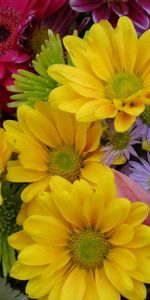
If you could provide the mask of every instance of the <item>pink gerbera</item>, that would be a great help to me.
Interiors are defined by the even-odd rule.
[[[45,13],[51,15],[57,11],[67,0],[44,0],[41,6],[41,0],[25,0],[21,1],[17,0],[0,0],[0,91],[8,85],[12,84],[11,75],[18,72],[16,71],[21,68],[28,68],[27,62],[31,61],[31,57],[29,54],[25,53],[23,48],[20,44],[20,40],[23,33],[25,29],[33,17],[34,17],[40,20]],[[4,107],[3,103],[4,97],[0,96],[0,108],[3,109]],[[6,97],[5,99],[5,103],[9,101],[9,97],[6,101]]]

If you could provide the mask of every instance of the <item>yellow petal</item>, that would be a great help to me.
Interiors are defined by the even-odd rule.
[[[69,102],[79,97],[79,94],[72,89],[69,85],[64,85],[66,86],[60,86],[51,91],[49,95],[49,102],[53,105],[51,106],[56,107],[60,105],[58,104]]]
[[[56,282],[55,284],[52,288],[48,297],[47,299],[47,296],[45,300],[56,300],[60,299],[62,286],[63,285],[62,281],[58,282],[60,281]],[[40,300],[39,298],[38,300]]]
[[[74,125],[75,126],[74,131],[74,136],[75,134],[74,138],[75,148],[79,153],[82,153],[83,150],[87,144],[90,138],[88,137],[87,136],[89,130],[90,124],[91,123],[84,123],[76,121]]]
[[[117,193],[116,186],[114,178],[114,173],[113,175],[112,169],[104,165],[100,164],[99,167],[99,168],[96,173],[97,175],[97,183],[96,192],[99,196],[101,200],[102,198],[104,202],[105,200],[105,203],[109,203],[112,199],[116,198]],[[108,188],[109,185],[109,190]]]
[[[66,191],[64,191],[62,190],[56,197],[54,196],[53,198],[56,206],[63,218],[69,222],[74,226],[75,226],[79,227],[84,225],[85,224],[85,220],[82,212],[82,208],[80,202],[72,195]]]
[[[119,226],[114,229],[111,234],[109,238],[109,242],[113,244],[114,245],[118,245],[118,246],[127,244],[132,240],[134,235],[134,231],[132,227],[130,225],[126,224],[123,224]]]
[[[98,99],[106,97],[105,96],[105,90],[103,85],[100,81],[99,84],[99,89],[87,87],[85,87],[76,83],[72,82],[68,84],[70,85],[69,86],[77,93],[83,97],[84,97],[90,100],[90,98],[94,99]]]
[[[26,287],[26,292],[31,298],[41,300],[45,299],[46,296],[46,300],[47,300],[48,295],[53,287],[54,287],[54,285],[60,282],[64,276],[66,269],[60,270],[59,268],[58,272],[54,272],[52,278],[51,276],[51,280],[47,277],[43,275],[39,277],[29,280]],[[50,266],[49,265],[46,269],[46,271],[47,271]],[[60,257],[62,258],[61,255]]]
[[[11,277],[21,280],[28,280],[35,277],[40,276],[43,272],[45,270],[46,266],[29,266],[22,264],[18,261],[16,261],[11,270]]]
[[[61,144],[61,140],[55,127],[51,121],[49,118],[49,120],[42,114],[38,111],[37,110],[29,109],[26,113],[26,121],[30,130],[37,140],[50,147],[55,147],[60,145]],[[43,129],[44,127],[44,131]]]
[[[145,69],[147,69],[149,65],[148,62],[150,58],[150,54],[148,50],[148,46],[150,42],[150,31],[148,30],[141,35],[138,41],[138,54],[135,67],[136,73],[139,73]]]
[[[16,223],[20,225],[22,225],[25,219],[27,218],[28,214],[28,204],[24,203],[23,203],[20,210],[18,215],[17,216]]]
[[[133,248],[143,247],[147,245],[150,245],[150,227],[146,225],[142,224],[141,225],[135,228],[135,230],[133,238],[130,242],[128,246],[128,247]]]
[[[46,300],[47,300],[47,295],[50,291],[52,287],[52,283],[47,279],[48,280],[43,279],[42,276],[41,276],[29,280],[26,287],[26,295],[27,293],[29,297],[33,299],[41,299],[42,296],[42,300],[44,299],[45,300],[44,295],[46,298]],[[56,281],[56,278],[55,279]]]
[[[145,283],[146,283],[150,284],[150,259],[145,258],[141,257],[137,257],[138,265],[137,269],[135,270],[130,271],[130,276],[138,281]]]
[[[130,207],[130,202],[126,199],[120,199],[120,201],[111,201],[105,209],[103,214],[102,217],[99,218],[99,221],[97,225],[101,227],[101,232],[105,233],[106,232],[111,230],[117,226],[122,220],[122,216],[128,214]]]
[[[46,152],[45,150],[45,153],[41,153],[38,148],[34,147],[31,146],[29,149],[26,149],[22,150],[18,158],[21,164],[24,168],[30,169],[43,172],[48,170],[49,158],[49,153],[48,148]]]
[[[93,192],[93,188],[91,184],[89,184],[86,180],[80,179],[81,180],[77,180],[73,183],[71,192],[73,196],[77,199],[78,199],[79,203],[83,206],[85,202],[85,199],[90,199],[94,196]]]
[[[95,277],[96,285],[99,296],[100,299],[105,300],[109,300],[111,299],[116,300],[120,300],[120,294],[117,290],[108,279],[106,276],[104,271],[102,267],[101,269],[96,269],[95,272]]]
[[[71,100],[71,98],[68,102],[66,101],[62,101],[58,106],[59,109],[63,111],[65,111],[71,113],[75,113],[84,105],[89,101],[93,100],[88,98],[82,97],[79,96],[77,99]],[[52,91],[55,92],[55,90]]]
[[[90,74],[88,74],[88,72],[72,66],[60,64],[55,64],[57,65],[51,65],[48,69],[48,71],[47,71],[50,76],[57,81],[63,84],[68,84],[68,79],[70,82],[74,82],[82,86],[86,87],[90,87],[90,88],[99,90],[99,80],[95,77]]]
[[[50,176],[48,173],[47,176],[46,176],[42,179],[37,182],[32,183],[27,186],[23,191],[21,194],[21,197],[23,201],[27,203],[29,202],[41,192],[43,192],[48,187],[49,183]]]
[[[147,298],[146,295],[147,295],[147,291],[145,285],[142,283],[138,281],[134,280],[133,281],[134,287],[134,291],[132,297],[131,295],[130,300],[143,300]]]
[[[19,231],[13,234],[8,237],[8,241],[11,246],[17,250],[21,250],[25,248],[34,243],[33,239],[23,230]]]
[[[145,107],[144,103],[141,100],[137,101],[139,100],[134,101],[134,100],[132,101],[127,103],[124,107],[123,111],[128,114],[132,116],[138,116],[144,111]]]
[[[90,194],[87,196],[86,194],[85,201],[83,207],[84,216],[86,217],[87,222],[89,226],[96,226],[100,217],[101,217],[100,214],[101,216],[100,212],[103,211],[104,206],[103,199],[100,199],[98,195],[92,192],[90,196]]]
[[[102,132],[102,128],[100,122],[98,121],[99,122],[94,122],[94,124],[92,124],[87,133],[87,137],[86,148],[85,146],[84,151],[90,152],[92,151],[96,151],[94,150],[98,149],[99,145]]]
[[[27,216],[35,215],[46,216],[52,216],[57,219],[60,218],[60,214],[59,213],[54,205],[51,193],[47,192],[41,192],[38,196],[33,199],[32,200],[29,204],[24,203],[27,207]]]
[[[87,272],[85,273],[86,279],[86,288],[85,295],[84,299],[89,300],[93,299],[95,300],[99,300],[102,298],[99,298],[98,293],[97,291],[95,282],[95,278],[93,278],[93,274],[89,272]]]
[[[136,202],[132,202],[131,208],[128,216],[125,222],[128,224],[132,225],[133,228],[133,226],[137,226],[139,225],[145,220],[149,213],[149,209],[148,205],[144,204],[146,203]]]
[[[72,146],[74,141],[74,125],[75,119],[73,115],[69,113],[64,112],[57,110],[56,109],[53,113],[54,117],[55,127],[57,129],[58,133],[61,138],[61,143],[64,144]]]
[[[138,40],[136,31],[131,20],[127,17],[123,17],[119,19],[117,26],[113,33],[112,37],[113,41],[113,46],[114,50],[113,54],[115,54],[115,58],[114,63],[116,64],[118,71],[122,71],[133,72],[135,65],[137,54],[137,44]]]
[[[50,247],[43,245],[37,244],[33,244],[23,249],[19,254],[18,258],[21,263],[24,264],[31,266],[39,266],[46,265],[52,262],[54,258],[51,252],[51,247]]]
[[[33,137],[32,133],[31,133],[26,121],[26,114],[28,110],[28,107],[26,105],[22,105],[18,107],[17,112],[18,126],[19,124],[18,129],[20,129],[25,133],[29,135],[31,135],[32,139]]]
[[[115,117],[117,113],[117,109],[115,108],[114,104],[103,104],[105,105],[100,105],[99,108],[97,108],[95,112],[95,116],[100,119],[113,118]]]
[[[94,101],[90,101],[83,105],[81,107],[77,112],[76,114],[76,118],[78,121],[85,122],[91,122],[97,120],[98,118],[95,114],[95,112],[101,104],[101,101],[99,100],[92,100]]]
[[[52,176],[50,180],[50,188],[53,194],[57,193],[58,191],[58,193],[62,190],[70,192],[72,190],[72,186],[71,182],[67,181],[65,178],[58,176]]]
[[[84,40],[76,36],[65,36],[63,40],[65,47],[69,53],[72,61],[75,66],[86,71],[91,72],[89,59],[87,51],[87,42]]]
[[[87,50],[88,55],[89,53],[89,59],[91,62],[92,69],[99,78],[106,81],[107,80],[112,76],[114,71],[113,67],[112,50],[111,42],[109,38],[109,32],[112,28],[108,28],[108,24],[106,25],[104,21],[103,23],[94,24],[89,31],[89,34],[87,38],[88,45]]]
[[[117,290],[122,295],[128,299],[130,299],[130,296],[133,291],[134,291],[134,287],[132,279],[130,277],[127,272],[117,265],[111,261],[107,259],[105,260],[104,261],[104,268],[106,275],[108,279]]]
[[[34,170],[28,169],[26,169],[21,166],[18,166],[14,167],[8,168],[7,176],[7,180],[9,181],[18,182],[34,182],[40,180],[47,175],[46,172],[42,172]]]
[[[36,215],[33,215],[26,219],[23,225],[24,226],[24,230],[30,235],[35,242],[39,243],[44,245],[53,246],[57,245],[58,247],[66,245],[68,236],[69,236],[69,232],[65,226],[59,221],[56,219],[52,217]]]
[[[108,167],[101,164],[97,162],[93,162],[89,163],[82,168],[81,169],[81,173],[82,177],[90,182],[97,184],[98,184],[98,188],[97,186],[98,191],[99,191],[106,179],[107,184],[108,186],[108,182],[111,177],[112,188],[111,191],[115,190],[115,184],[116,183],[112,182],[113,178],[113,174],[111,170]],[[104,188],[103,188],[101,194],[100,192],[100,197],[102,192],[103,196],[105,194],[106,196],[106,189],[104,192]],[[112,195],[115,196],[115,194]],[[103,180],[103,184],[102,182]],[[107,198],[109,198],[108,196]]]
[[[60,277],[62,272],[66,273],[65,272],[65,269],[67,269],[69,261],[70,261],[70,255],[66,252],[68,251],[61,251],[61,252],[52,263],[52,264],[49,265],[45,271],[42,277],[47,280],[52,281],[55,274],[56,273],[60,272]]]
[[[110,253],[108,255],[110,260],[112,260],[115,264],[119,264],[120,266],[121,267],[126,270],[132,270],[136,269],[137,265],[137,263],[136,256],[129,250],[124,248],[118,247],[114,247],[116,248],[111,249]]]
[[[136,118],[135,116],[132,116],[124,112],[119,112],[116,117],[114,122],[115,130],[118,132],[124,132],[128,130],[132,125],[134,122]]]
[[[61,300],[67,300],[65,299],[74,300],[82,300],[84,297],[86,288],[85,279],[85,271],[80,268],[76,267],[76,269],[75,267],[71,273],[70,273],[66,279],[64,284],[62,288],[61,295]]]

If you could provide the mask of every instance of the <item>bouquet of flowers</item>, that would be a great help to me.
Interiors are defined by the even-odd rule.
[[[146,0],[46,0],[42,2],[38,0],[0,0],[0,300],[136,300],[144,300],[150,298],[150,81],[150,2]]]

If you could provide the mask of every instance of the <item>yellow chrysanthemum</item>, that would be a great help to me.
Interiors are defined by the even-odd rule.
[[[51,180],[51,193],[44,192],[34,204],[33,210],[23,224],[23,230],[10,236],[9,241],[11,246],[20,251],[18,258],[11,271],[11,276],[21,280],[29,280],[26,289],[27,294],[33,299],[44,300],[92,300],[120,300],[122,295],[128,299],[133,300],[142,300],[146,299],[146,289],[143,282],[150,283],[150,229],[147,225],[141,224],[147,216],[149,212],[148,206],[141,202],[137,202],[131,203],[128,199],[116,197],[116,189],[112,171],[108,168],[104,173],[95,190],[93,190],[91,185],[85,180],[76,181],[72,184],[62,177],[54,176]]]
[[[23,182],[32,183],[24,189],[22,196],[23,201],[28,202],[40,191],[44,190],[48,187],[50,179],[52,175],[58,175],[63,177],[72,182],[77,179],[82,178],[94,183],[97,179],[99,170],[101,167],[99,163],[100,157],[99,144],[101,133],[101,126],[99,122],[83,124],[75,120],[74,115],[51,108],[50,103],[38,102],[35,109],[33,109],[27,106],[20,106],[17,111],[18,121],[5,121],[4,124],[8,139],[14,147],[14,151],[18,154],[18,159],[9,162],[8,165],[7,180],[14,182]]]
[[[118,22],[117,26],[114,30],[107,21],[102,21],[92,26],[83,39],[75,36],[68,36],[64,38],[64,44],[70,55],[74,66],[60,65],[54,65],[49,67],[48,74],[62,85],[53,90],[50,94],[49,99],[53,106],[65,111],[71,112],[76,114],[76,119],[83,122],[109,118],[115,118],[114,123],[116,131],[123,132],[129,129],[136,119],[144,110],[146,104],[150,105],[150,85],[149,62],[150,57],[149,53],[150,35],[150,30],[147,31],[138,39],[135,29],[130,19],[126,17],[121,17]]]
[[[6,134],[4,130],[5,129],[0,128],[0,205],[2,204],[1,187],[1,178],[2,174],[6,171],[5,170],[7,163],[8,159],[9,160],[12,150],[10,146],[8,144],[6,138]]]

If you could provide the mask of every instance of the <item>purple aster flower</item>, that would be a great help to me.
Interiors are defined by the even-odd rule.
[[[137,117],[136,124],[136,128],[137,132],[139,135],[139,137],[144,143],[145,139],[150,147],[150,106],[146,106],[145,110],[139,117],[138,119]]]
[[[88,12],[92,11],[92,14],[94,22],[98,22],[103,19],[106,19],[110,21],[113,26],[115,26],[119,17],[125,15],[127,15],[133,22],[137,30],[137,31],[142,32],[148,29],[150,25],[150,21],[149,17],[150,13],[150,1],[148,0],[107,0],[109,1],[101,0],[70,0],[70,4],[73,9],[80,12]]]
[[[123,133],[115,131],[111,122],[111,124],[106,131],[104,139],[107,141],[108,139],[108,141],[105,146],[102,146],[100,150],[103,154],[101,160],[101,161],[106,162],[104,163],[108,165],[117,164],[122,164],[126,163],[126,161],[130,159],[130,155],[132,155],[136,157],[138,157],[137,153],[136,152],[132,146],[139,143],[137,130],[132,126],[129,131],[123,132]]]
[[[130,173],[129,177],[136,181],[137,183],[143,187],[146,191],[150,192],[150,153],[148,153],[147,156],[147,161],[142,158],[140,158],[140,162],[130,161],[130,166],[129,168],[131,173]]]

